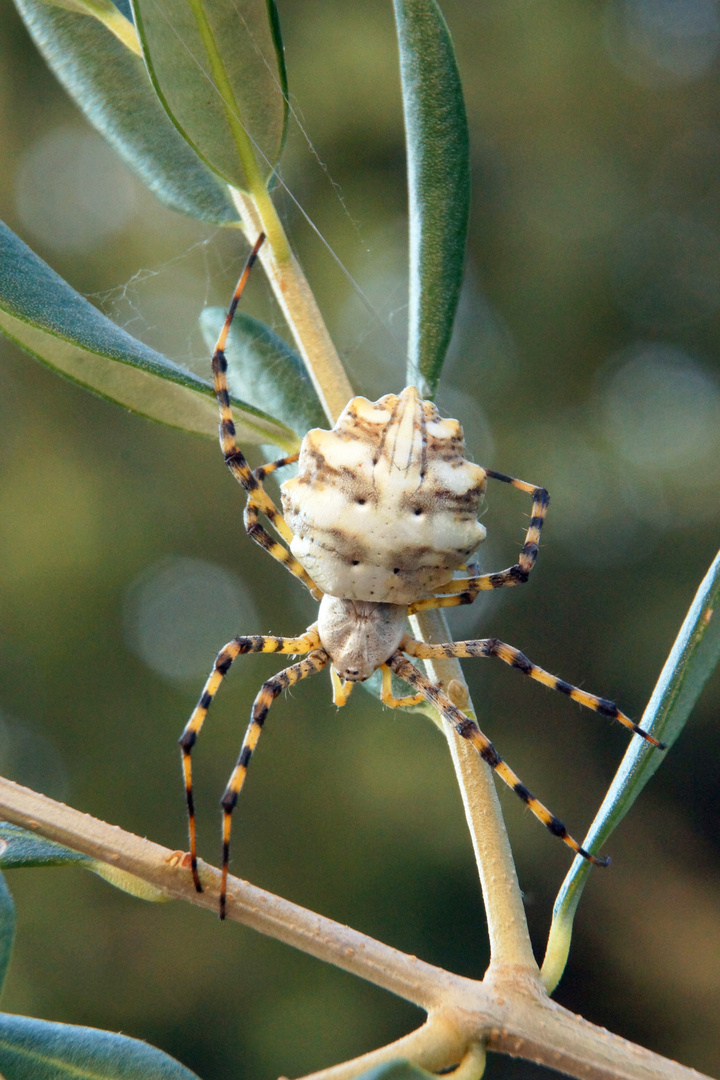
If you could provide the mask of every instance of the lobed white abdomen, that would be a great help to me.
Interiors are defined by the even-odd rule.
[[[421,399],[415,387],[408,387],[399,395],[388,395],[373,403],[359,396],[351,400],[331,431],[316,429],[308,432],[301,447],[298,476],[281,485],[283,513],[294,535],[290,549],[320,588],[333,597],[408,605],[450,580],[457,568],[466,563],[485,537],[485,528],[476,520],[486,484],[485,470],[465,459],[462,428],[456,420],[440,418],[434,403]]]

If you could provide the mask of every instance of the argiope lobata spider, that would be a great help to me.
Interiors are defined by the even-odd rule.
[[[237,305],[264,237],[259,235],[236,289],[211,361],[220,413],[220,441],[227,467],[249,494],[244,517],[247,534],[305,584],[320,605],[318,621],[297,637],[255,636],[235,638],[220,651],[195,709],[180,739],[188,809],[192,874],[197,891],[203,891],[198,872],[190,755],[218,687],[237,656],[253,651],[305,656],[266,681],[257,695],[240,753],[223,797],[223,839],[220,917],[225,915],[231,817],[270,706],[281,692],[330,664],[335,704],[344,705],[355,682],[364,681],[380,668],[382,675],[381,701],[392,708],[428,700],[549,829],[579,855],[597,865],[608,865],[609,859],[592,856],[569,835],[563,823],[530,793],[476,724],[408,659],[494,656],[533,679],[620,723],[659,749],[665,746],[635,724],[612,702],[583,691],[538,667],[518,650],[494,638],[436,644],[418,642],[405,631],[408,616],[426,609],[472,603],[479,592],[526,583],[537,557],[540,534],[549,500],[546,490],[466,461],[462,428],[457,420],[441,419],[434,403],[422,399],[413,386],[372,403],[361,397],[351,399],[331,431],[316,429],[306,434],[299,453],[252,471],[236,443],[226,379],[225,344]],[[532,516],[518,562],[504,571],[482,575],[469,559],[486,535],[476,518],[489,476],[532,496]],[[263,487],[263,479],[270,473],[299,459],[299,475],[281,485],[283,516]],[[392,671],[412,686],[415,696],[397,699],[391,691]],[[258,519],[264,514],[283,542],[273,539]]]

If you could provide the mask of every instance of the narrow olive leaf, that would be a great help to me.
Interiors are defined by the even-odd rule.
[[[3,875],[0,873],[0,990],[2,989],[9,965],[14,940],[16,921],[16,911],[13,899]]]
[[[0,1074],[13,1080],[123,1080],[198,1080],[197,1075],[166,1054],[146,1043],[125,1036],[96,1029],[52,1022],[8,1014],[0,1014]]]
[[[92,871],[117,888],[136,897],[151,901],[164,901],[169,898],[158,889],[133,875],[15,825],[7,822],[0,822],[0,869],[58,866],[75,864]],[[3,919],[0,912],[0,924]]]
[[[43,0],[14,0],[36,44],[52,71],[92,124],[147,187],[167,206],[197,219],[221,225],[237,224],[237,214],[226,187],[197,157],[169,120],[151,84],[143,61],[95,18],[58,7]]]
[[[46,2],[69,11],[95,18],[117,37],[124,47],[141,57],[142,53],[133,22],[122,13],[111,0],[46,0]]]
[[[13,824],[6,822],[0,822],[0,868],[4,870],[22,867],[56,866],[77,863],[87,866],[93,863],[92,858]]]
[[[264,323],[240,311],[235,316],[229,333],[225,351],[228,364],[228,385],[234,395],[268,413],[292,429],[301,437],[311,428],[328,426],[326,416],[302,359],[289,345]],[[207,308],[201,314],[200,323],[210,356],[227,315],[223,308]]]
[[[114,887],[136,898],[152,902],[169,902],[170,897],[161,890],[135,875],[99,860],[91,860],[92,865],[86,867]]]
[[[452,330],[462,280],[470,199],[469,137],[461,83],[449,30],[435,0],[394,0],[398,39],[407,149],[410,237],[408,383],[417,385],[424,397],[431,397],[436,390]]]
[[[0,330],[23,349],[73,381],[114,402],[152,419],[186,431],[216,437],[219,411],[210,384],[172,362],[120,329],[67,284],[10,230],[0,222]],[[292,430],[248,404],[233,402],[239,437],[246,443],[271,442],[291,454],[298,446],[298,438]]]
[[[203,161],[228,184],[255,194],[265,187],[281,154],[287,126],[287,89],[282,47],[274,0],[133,0],[133,9],[149,73],[159,97],[173,123]]]
[[[640,722],[640,726],[670,747],[683,729],[706,681],[720,660],[720,613],[713,614],[720,605],[720,551],[702,582],[685,619]],[[667,752],[653,748],[637,736],[632,740],[605,799],[583,843],[593,853],[598,851],[628,811],[650,778],[661,764]],[[576,857],[556,899],[542,975],[543,981],[549,993],[555,988],[565,967],[571,939],[573,919],[590,867],[586,860]]]

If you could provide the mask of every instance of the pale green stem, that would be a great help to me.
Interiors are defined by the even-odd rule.
[[[449,1024],[441,1018],[431,1016],[422,1027],[388,1045],[337,1065],[304,1076],[300,1080],[352,1080],[371,1069],[393,1060],[404,1059],[430,1072],[439,1072],[451,1067],[464,1052],[462,1036],[455,1025]],[[482,1073],[482,1069],[472,1075],[461,1074],[459,1080],[476,1080]],[[460,1067],[448,1076],[455,1077],[465,1061],[464,1057]]]
[[[475,749],[445,723],[443,728],[447,738],[464,806],[478,868],[486,911],[491,952],[491,963],[488,975],[510,968],[522,968],[537,978],[538,972],[532,949],[520,888],[491,769],[484,763]],[[450,641],[451,637],[443,611],[437,609],[419,613],[411,618],[411,627],[418,638],[430,642]],[[429,674],[446,692],[453,681],[459,683],[467,693],[467,687],[459,661],[447,660],[426,661]],[[473,707],[468,695],[467,705],[462,703],[463,709],[474,716]]]
[[[483,1075],[485,1070],[487,1055],[485,1043],[480,1042],[472,1044],[456,1069],[448,1076],[448,1080],[479,1080]]]
[[[559,916],[553,918],[541,971],[541,980],[548,994],[552,994],[559,982],[565,969],[569,953],[572,937],[574,916],[577,905],[576,902]]]
[[[273,290],[329,420],[334,424],[342,410],[353,395],[353,390],[338,356],[306,279],[290,249],[280,221],[269,197],[257,198],[253,195],[230,189],[242,220],[242,227],[250,243],[254,244],[260,230],[266,234],[267,241],[260,250],[260,258]]]

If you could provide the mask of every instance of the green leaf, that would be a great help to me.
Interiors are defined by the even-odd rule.
[[[141,50],[133,22],[122,13],[111,0],[46,0],[44,1],[69,11],[93,17],[103,24],[109,31],[117,37],[124,47],[141,56]]]
[[[408,383],[416,385],[425,398],[434,395],[451,335],[462,280],[470,199],[469,137],[461,83],[449,30],[435,0],[394,0],[399,47],[408,165],[410,252]]]
[[[229,333],[225,351],[228,364],[228,385],[234,395],[270,414],[302,436],[311,428],[327,426],[327,418],[302,359],[287,343],[262,322],[239,311],[235,316]],[[213,350],[226,316],[223,308],[207,308],[201,313],[200,324],[210,354]]]
[[[9,1014],[0,1014],[0,1071],[7,1080],[197,1080],[197,1076],[174,1059],[146,1043],[121,1035],[90,1028],[57,1023]]]
[[[89,866],[94,860],[89,856],[66,847],[8,822],[0,822],[0,869],[11,869],[22,867],[55,866],[73,863]]]
[[[135,897],[155,902],[168,900],[166,894],[136,876],[108,864],[8,822],[0,822],[0,868],[5,869],[56,866],[77,864],[95,873],[117,888]],[[2,954],[2,945],[0,940],[0,967]],[[0,910],[0,933],[2,925],[2,914]]]
[[[83,111],[89,121],[110,144],[125,162],[165,205],[198,219],[222,225],[235,224],[238,216],[225,186],[197,157],[169,120],[154,91],[142,59],[127,48],[95,18],[65,10],[42,0],[16,0],[16,5],[41,53],[59,81]]]
[[[14,938],[16,922],[16,912],[13,899],[3,875],[0,873],[0,990],[3,985],[9,964]]]
[[[2,223],[0,223],[0,330],[29,353],[72,380],[106,398],[147,417],[184,430],[209,436],[217,435],[218,410],[211,384],[173,363],[119,328],[76,292]],[[239,440],[245,443],[273,442],[289,453],[298,448],[298,438],[289,428],[249,405],[234,401]]]
[[[716,610],[720,604],[720,551],[699,588],[665,664],[639,725],[670,747],[685,725],[706,681],[720,660],[720,614]],[[650,778],[661,764],[667,752],[655,749],[637,736],[631,742],[605,799],[583,843],[584,847],[593,853],[598,851],[628,811]],[[578,857],[574,861],[557,897],[542,974],[544,983],[549,992],[555,988],[563,972],[569,949],[574,915],[590,869],[588,861]]]
[[[150,75],[157,93],[173,123],[203,161],[231,186],[254,193],[264,190],[282,151],[287,125],[287,86],[278,22],[273,0],[133,0],[135,19]]]

